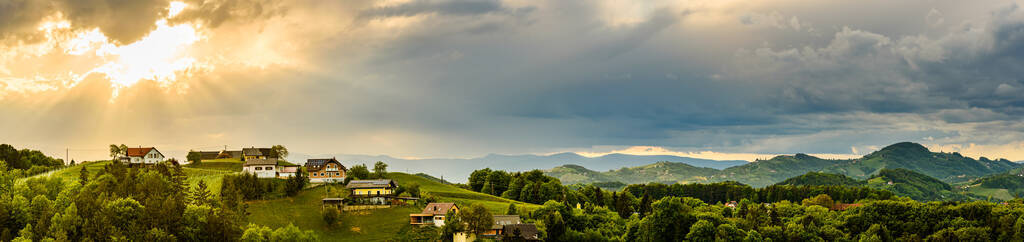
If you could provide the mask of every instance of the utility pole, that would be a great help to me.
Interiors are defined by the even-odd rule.
[[[69,148],[66,147],[66,158],[64,162],[65,162],[65,165],[68,165],[70,161],[69,156]]]

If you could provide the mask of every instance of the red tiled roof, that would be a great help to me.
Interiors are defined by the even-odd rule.
[[[131,157],[142,157],[149,153],[152,150],[156,148],[150,147],[146,147],[144,148],[128,148],[126,152],[126,156]]]
[[[449,210],[456,206],[454,203],[430,203],[423,209],[422,213],[425,214],[443,215],[447,214],[448,210]]]

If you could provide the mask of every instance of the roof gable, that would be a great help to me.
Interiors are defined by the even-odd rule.
[[[269,158],[267,159],[247,159],[243,165],[243,166],[262,165],[276,165],[279,159],[275,158]]]
[[[125,153],[126,157],[143,157],[148,154],[151,152],[149,151],[155,151],[162,156],[164,156],[160,152],[153,147],[140,147],[138,148],[128,148]]]
[[[456,207],[458,206],[453,203],[430,203],[423,209],[422,213],[424,214],[443,215],[447,214],[447,212],[453,208],[458,208]]]
[[[334,163],[338,165],[340,170],[347,171],[347,168],[343,165],[337,159],[333,158],[327,159],[307,159],[307,162],[304,164],[308,171],[319,171],[325,167],[328,163]]]

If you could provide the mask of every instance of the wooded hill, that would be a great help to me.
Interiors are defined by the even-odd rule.
[[[920,144],[904,142],[889,146],[858,159],[848,159],[840,160],[824,159],[804,154],[778,156],[768,160],[760,160],[743,165],[731,167],[722,170],[694,167],[679,163],[661,162],[645,166],[625,168],[604,172],[593,171],[580,166],[570,165],[557,167],[546,172],[547,175],[555,177],[568,184],[603,182],[620,182],[630,184],[637,184],[654,182],[665,183],[684,183],[730,181],[736,181],[756,187],[762,187],[781,182],[789,178],[817,171],[844,175],[857,179],[868,179],[885,169],[901,168],[932,177],[947,183],[963,182],[989,175],[1004,173],[1023,165],[1003,159],[993,160],[986,158],[975,159],[963,156],[958,153],[932,152]]]

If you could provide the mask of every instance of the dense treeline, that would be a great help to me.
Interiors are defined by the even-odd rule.
[[[6,167],[4,171],[15,170],[23,176],[28,176],[38,174],[57,168],[64,166],[64,160],[50,157],[37,150],[32,150],[26,149],[18,150],[8,144],[0,144],[0,163],[4,163]]]
[[[792,177],[776,184],[777,185],[793,185],[797,186],[806,185],[831,185],[854,186],[860,186],[867,185],[867,181],[858,180],[839,174],[812,171],[800,176]]]
[[[607,206],[611,209],[624,214],[642,211],[654,201],[670,196],[695,198],[708,203],[724,203],[732,201],[748,200],[755,202],[801,201],[824,193],[839,202],[851,203],[864,199],[884,200],[894,198],[893,192],[863,187],[833,186],[803,186],[775,185],[756,189],[750,186],[736,182],[724,182],[705,184],[675,184],[669,185],[658,183],[627,185],[621,193],[607,190],[594,185],[575,185],[567,187],[560,184],[558,179],[547,176],[538,170],[512,173],[484,169],[474,171],[469,178],[468,188],[474,191],[496,195],[515,200],[538,204],[548,200],[562,201],[571,204],[582,204],[589,203],[601,206]]]
[[[549,200],[566,200],[565,196],[568,190],[558,179],[547,176],[540,170],[535,170],[527,172],[520,172],[510,173],[503,171],[493,171],[489,169],[475,170],[470,176],[468,184],[470,190],[474,191],[503,197],[514,200],[539,204]]]
[[[635,196],[640,197],[647,193],[654,201],[666,196],[685,197],[693,197],[709,203],[722,203],[746,199],[755,202],[799,201],[819,195],[826,194],[838,201],[850,203],[863,199],[889,199],[894,197],[892,192],[864,187],[830,186],[803,186],[775,185],[756,189],[749,186],[735,182],[720,182],[722,183],[698,184],[677,184],[667,185],[658,183],[646,184],[636,184],[627,186],[623,191],[631,193]]]
[[[250,226],[244,231],[246,208],[238,194],[228,194],[218,197],[214,195],[201,183],[194,189],[189,189],[184,172],[178,164],[172,160],[149,167],[130,168],[116,161],[91,175],[83,167],[79,182],[66,182],[59,178],[33,178],[20,182],[15,182],[18,175],[0,170],[0,240],[9,241],[236,241],[245,234],[253,239],[266,238],[311,238],[311,232],[289,227],[273,230],[260,226]]]
[[[589,205],[578,209],[561,202],[549,201],[542,207],[528,214],[525,218],[538,223],[547,241],[1019,241],[1024,240],[1024,205],[1019,200],[1003,205],[985,202],[955,203],[923,203],[907,199],[889,200],[873,200],[844,211],[832,210],[820,205],[817,200],[830,200],[827,195],[821,195],[798,204],[787,201],[763,204],[745,201],[736,208],[719,205],[710,205],[693,198],[668,196],[652,203],[651,212],[646,216],[634,215],[623,217],[606,207]]]

